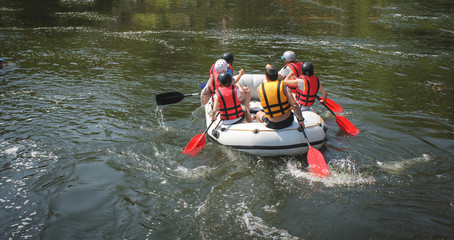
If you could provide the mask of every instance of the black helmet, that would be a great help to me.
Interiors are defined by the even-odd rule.
[[[226,86],[226,87],[231,85],[232,81],[232,75],[230,73],[226,72],[221,72],[223,73],[220,73],[218,77],[218,81],[219,81],[221,85]]]
[[[305,62],[302,67],[302,71],[303,75],[310,76],[312,76],[314,73],[314,68],[312,64],[313,63],[307,62]]]
[[[222,59],[224,59],[227,63],[232,64],[234,60],[234,57],[232,53],[228,52],[227,52],[222,55]]]

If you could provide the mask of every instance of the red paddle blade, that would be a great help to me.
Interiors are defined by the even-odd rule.
[[[341,129],[343,131],[351,135],[357,135],[360,131],[346,118],[342,116],[336,115],[335,114],[336,120],[336,121],[338,125]]]
[[[183,151],[182,153],[187,154],[191,155],[189,156],[194,156],[198,154],[200,151],[205,145],[206,140],[205,135],[205,131],[204,133],[194,136]]]
[[[321,176],[328,175],[330,174],[328,167],[324,158],[320,151],[319,151],[311,146],[309,146],[309,150],[307,156],[309,166],[312,172],[313,172]]]
[[[335,102],[329,98],[328,97],[325,101],[326,106],[334,112],[337,113],[341,113],[343,109],[342,107]],[[323,100],[323,97],[320,97],[320,100]]]

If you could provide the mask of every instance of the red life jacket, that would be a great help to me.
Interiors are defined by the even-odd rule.
[[[302,78],[304,82],[305,86],[304,91],[303,91],[298,88],[296,94],[296,99],[301,106],[307,106],[305,107],[311,106],[314,102],[320,87],[320,82],[319,78],[315,75],[309,76],[303,75]]]
[[[228,87],[218,88],[216,91],[218,97],[219,103],[219,108],[221,119],[226,120],[231,120],[236,119],[242,117],[244,113],[243,112],[241,105],[241,103],[238,99],[238,97],[236,93],[237,89],[237,87],[233,85],[232,85]]]
[[[293,71],[295,79],[300,77],[301,75],[302,77],[302,69],[303,63],[299,62],[297,63],[293,63],[293,62],[286,65],[288,67]],[[296,93],[297,87],[298,86],[292,86],[288,85],[287,87],[291,90],[292,93]]]
[[[210,70],[210,78],[209,82],[210,82],[209,86],[211,91],[211,95],[213,96],[217,88],[218,89],[220,86],[220,82],[219,84],[218,75],[221,73],[217,73],[215,70],[215,64],[213,64]]]

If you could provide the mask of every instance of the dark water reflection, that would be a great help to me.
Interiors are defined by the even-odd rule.
[[[102,239],[358,239],[453,239],[454,197],[453,193],[454,115],[454,7],[452,1],[233,1],[76,0],[0,1],[0,56],[7,63],[0,72],[0,184],[1,238],[8,239]],[[332,98],[345,108],[343,114],[362,131],[358,136],[350,136],[340,131],[333,116],[323,108],[315,106],[329,127],[327,145],[321,150],[332,172],[330,177],[321,180],[306,171],[306,156],[266,158],[247,155],[209,142],[195,158],[184,156],[181,151],[191,138],[204,130],[203,113],[197,97],[187,97],[180,104],[158,107],[155,102],[155,94],[172,91],[194,94],[207,79],[209,67],[224,51],[235,53],[234,71],[244,68],[247,73],[262,73],[266,62],[281,67],[280,55],[288,49],[296,51],[298,60],[312,62]]]

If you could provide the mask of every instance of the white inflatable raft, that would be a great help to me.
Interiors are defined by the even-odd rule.
[[[290,127],[278,130],[267,128],[264,123],[259,123],[254,120],[252,123],[245,123],[230,125],[226,125],[219,123],[220,119],[218,118],[207,132],[210,139],[218,143],[250,154],[262,156],[295,155],[303,154],[308,151],[308,146],[304,137],[303,133],[297,130],[298,126],[296,118]],[[324,120],[318,114],[313,111],[303,111],[306,134],[312,147],[319,149],[325,144],[326,137]],[[251,102],[250,106],[251,114],[254,115],[257,111],[262,109],[258,98],[256,89],[260,83],[266,81],[264,74],[244,74],[240,80],[240,84],[243,86],[247,85],[251,90]],[[206,124],[207,128],[211,122],[212,105],[211,101],[205,105]]]

